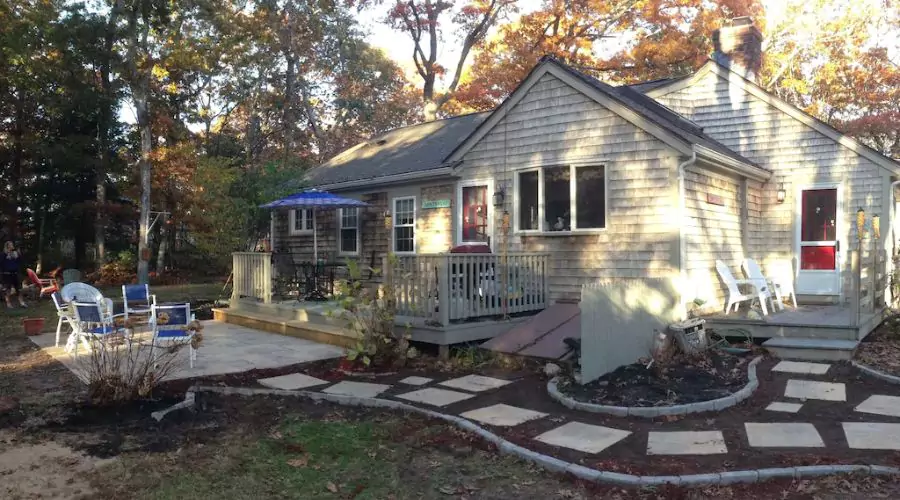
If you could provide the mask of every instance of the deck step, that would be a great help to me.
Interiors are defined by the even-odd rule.
[[[274,316],[261,314],[237,308],[223,308],[221,309],[213,309],[214,319],[246,327],[305,339],[345,347],[353,347],[356,343],[356,337],[354,333],[345,329],[330,325],[298,320],[287,320]]]
[[[761,345],[782,359],[793,359],[815,361],[835,361],[852,359],[854,352],[860,341],[817,338],[777,337],[773,337]]]

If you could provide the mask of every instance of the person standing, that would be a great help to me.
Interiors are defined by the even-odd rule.
[[[4,245],[2,254],[0,254],[0,278],[2,278],[2,282],[7,288],[7,292],[5,298],[7,308],[12,308],[12,295],[17,295],[20,307],[27,307],[21,292],[22,290],[20,275],[21,258],[12,241],[7,241]]]

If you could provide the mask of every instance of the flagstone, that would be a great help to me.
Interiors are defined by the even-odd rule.
[[[556,446],[568,448],[588,453],[598,453],[629,436],[632,432],[607,427],[574,422],[570,422],[535,437],[537,441]]]
[[[434,379],[430,378],[417,376],[409,376],[399,381],[399,383],[408,385],[419,386],[425,385],[431,382]]]
[[[848,423],[844,422],[843,427],[848,445],[851,449],[890,450],[900,450],[900,424],[894,423],[876,423],[858,422]]]
[[[727,453],[727,447],[721,431],[675,431],[671,432],[650,432],[648,438],[647,455],[699,455],[722,454]]]
[[[275,389],[286,390],[296,390],[331,383],[302,373],[294,373],[275,377],[260,379],[258,381],[261,385]]]
[[[767,406],[766,410],[779,412],[792,413],[797,413],[802,408],[802,404],[798,403],[778,402],[774,402]]]
[[[342,381],[322,391],[326,393],[333,394],[343,395],[362,398],[374,398],[391,387],[390,385],[351,381]]]
[[[846,391],[844,383],[836,383],[794,379],[790,379],[787,383],[785,391],[785,397],[801,399],[806,400],[811,399],[831,401],[846,401]]]
[[[821,375],[826,374],[831,365],[822,363],[801,362],[795,361],[781,361],[772,368],[772,372],[782,372],[811,375]]]
[[[397,398],[426,404],[441,407],[445,406],[474,397],[474,395],[455,391],[431,387],[414,391],[396,396]]]
[[[505,380],[473,374],[458,378],[448,380],[440,383],[439,385],[472,392],[480,392],[498,388],[506,385],[512,382]]]
[[[866,399],[855,408],[855,411],[865,413],[883,415],[895,417],[900,417],[900,397],[881,395],[873,395]]]
[[[813,424],[807,423],[745,423],[745,428],[749,444],[753,447],[774,447],[783,448],[798,447],[802,448],[815,447],[824,447],[825,445],[819,433]]]
[[[461,414],[462,417],[478,421],[486,424],[498,426],[513,426],[521,424],[528,421],[538,419],[546,416],[546,413],[531,410],[503,404],[497,404],[491,406],[470,411]]]

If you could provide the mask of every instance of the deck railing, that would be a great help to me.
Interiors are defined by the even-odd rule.
[[[273,275],[272,254],[264,252],[235,252],[233,256],[233,285],[232,300],[243,298],[252,298],[269,304],[272,300]]]
[[[871,314],[885,306],[885,291],[888,284],[887,261],[887,253],[884,249],[875,248],[870,250],[853,250],[850,255],[852,284],[850,300],[851,310],[851,321],[855,321],[853,327],[860,323],[861,314]]]
[[[495,254],[441,254],[406,256],[399,257],[393,280],[398,303],[398,315],[424,317],[437,324],[446,325],[453,321],[475,318],[501,316],[545,309],[549,304],[548,276],[550,269],[549,253],[511,253],[506,256]]]

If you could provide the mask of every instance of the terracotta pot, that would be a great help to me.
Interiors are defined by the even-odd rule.
[[[30,336],[39,335],[42,331],[44,326],[45,318],[23,318],[23,326],[26,334]]]

